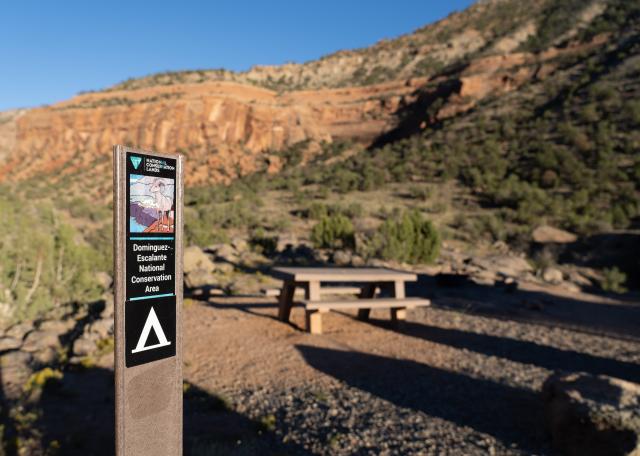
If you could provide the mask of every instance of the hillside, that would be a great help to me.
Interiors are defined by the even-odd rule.
[[[418,125],[466,113],[488,97],[515,91],[552,73],[559,59],[573,57],[590,48],[599,48],[611,38],[604,35],[578,39],[579,32],[604,10],[604,1],[583,2],[539,0],[525,4],[512,0],[481,2],[471,8],[397,39],[384,41],[365,49],[340,52],[310,63],[254,68],[244,74],[214,71],[172,73],[128,81],[105,91],[81,94],[68,101],[9,117],[0,134],[0,160],[4,154],[6,163],[0,169],[0,180],[19,181],[46,174],[54,182],[86,169],[78,164],[93,163],[87,177],[89,188],[108,198],[108,157],[113,143],[123,143],[170,152],[179,151],[188,155],[188,185],[203,185],[225,181],[266,168],[276,172],[281,165],[273,153],[307,140],[312,153],[320,142],[356,140],[368,146],[403,123],[408,110],[429,108],[428,115],[422,114]],[[578,21],[557,25],[555,16],[577,12]]]
[[[329,250],[323,259],[336,262],[332,250],[349,250],[354,262],[382,260],[418,262],[432,257],[400,251],[388,237],[397,229],[387,219],[421,223],[409,210],[433,222],[448,248],[487,253],[502,245],[529,256],[540,274],[561,263],[594,268],[580,284],[617,292],[638,286],[638,260],[630,254],[636,246],[640,166],[638,155],[640,115],[639,89],[639,7],[636,2],[556,0],[527,1],[486,1],[407,35],[360,50],[341,52],[313,62],[193,79],[193,72],[161,75],[130,81],[100,92],[86,93],[52,106],[3,113],[0,118],[0,202],[5,213],[4,259],[0,271],[3,311],[14,318],[31,316],[68,299],[90,300],[99,290],[86,278],[92,273],[110,270],[111,145],[117,142],[187,155],[187,243],[202,246],[242,238],[275,262],[288,241]],[[567,248],[551,247],[540,250],[532,241],[535,228],[548,225],[570,231],[581,239]],[[300,78],[275,87],[257,80],[260,71],[279,81],[281,73]],[[38,242],[25,241],[40,225],[53,227],[48,233],[37,233]],[[435,66],[417,64],[424,59],[437,59]],[[73,275],[81,264],[88,276]],[[380,74],[362,79],[355,73]],[[394,71],[375,69],[390,64]],[[326,241],[327,232],[337,240]]]

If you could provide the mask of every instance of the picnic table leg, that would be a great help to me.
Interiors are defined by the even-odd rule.
[[[402,324],[406,319],[406,308],[391,308],[391,319],[392,323],[397,324]],[[393,296],[398,299],[405,299],[405,281],[395,281],[392,288]]]
[[[327,310],[306,310],[306,328],[309,333],[314,334],[322,334],[322,314],[328,312]]]
[[[375,283],[371,283],[363,286],[359,297],[362,299],[370,299],[374,297],[376,292],[377,284]],[[364,321],[368,320],[370,313],[371,309],[359,309],[358,312],[357,318]]]
[[[307,284],[306,291],[306,299],[308,300],[315,301],[319,301],[320,299],[320,282],[318,281],[311,281]]]
[[[392,308],[391,311],[391,319],[393,323],[401,323],[405,321],[406,321],[406,308]]]
[[[306,310],[306,328],[309,333],[314,334],[322,334],[322,313],[326,313],[325,311],[311,310]],[[318,301],[321,299],[320,294],[320,281],[311,281],[306,284],[305,293],[306,299],[310,301]]]
[[[279,299],[279,312],[278,316],[279,320],[286,322],[290,321],[289,320],[295,291],[295,282],[291,281],[284,281],[280,294]]]

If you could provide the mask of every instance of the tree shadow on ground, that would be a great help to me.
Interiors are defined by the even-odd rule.
[[[560,296],[542,291],[515,289],[508,286],[488,285],[477,284],[463,276],[459,279],[450,283],[441,283],[436,276],[420,274],[416,283],[407,283],[407,295],[431,298],[433,305],[443,308],[497,318],[564,328],[576,331],[625,339],[640,340],[640,303],[622,302],[613,303],[603,298],[597,301],[590,301]]]
[[[515,362],[534,365],[551,370],[581,371],[593,374],[599,374],[612,376],[634,382],[640,382],[640,365],[569,350],[561,349],[528,341],[464,331],[457,329],[445,328],[414,322],[406,322],[397,327],[384,320],[372,320],[373,324],[387,329],[391,329],[409,336],[456,348],[510,360]]]
[[[48,383],[23,403],[23,413],[37,416],[30,429],[21,431],[38,438],[41,448],[67,456],[112,456],[115,452],[115,424],[114,373],[110,369],[69,366],[61,381]],[[226,400],[190,384],[184,393],[184,449],[186,455],[198,455],[225,454],[236,455],[255,454],[262,455],[285,454],[304,454],[299,447],[280,442],[276,435],[263,428],[260,423],[233,411]],[[15,449],[7,451],[7,455],[18,454]],[[17,438],[21,437],[19,428]]]
[[[308,364],[322,372],[361,390],[368,392],[401,407],[407,407],[434,417],[438,417],[461,426],[468,426],[479,432],[489,434],[508,446],[514,445],[528,452],[547,452],[548,442],[544,430],[542,403],[539,397],[533,392],[436,368],[408,360],[395,359],[358,352],[336,350],[303,345],[297,345],[298,349]]]

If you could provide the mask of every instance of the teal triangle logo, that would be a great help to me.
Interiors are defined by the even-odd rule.
[[[143,158],[135,156],[130,156],[130,159],[135,169],[139,169],[138,168]]]

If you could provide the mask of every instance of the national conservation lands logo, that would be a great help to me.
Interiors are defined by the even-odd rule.
[[[130,159],[135,169],[139,169],[138,168],[142,160],[142,158],[137,156],[130,156]]]

